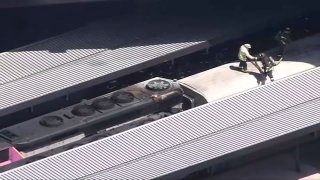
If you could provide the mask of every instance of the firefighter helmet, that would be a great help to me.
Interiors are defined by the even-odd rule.
[[[248,50],[249,48],[250,50],[251,46],[250,44],[244,44],[244,48],[245,46]]]

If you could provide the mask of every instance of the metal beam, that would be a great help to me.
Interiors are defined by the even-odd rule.
[[[79,3],[88,3],[93,2],[112,1],[117,1],[115,0],[2,0],[0,3],[0,8],[8,8],[25,7],[30,6],[49,5],[62,4]]]

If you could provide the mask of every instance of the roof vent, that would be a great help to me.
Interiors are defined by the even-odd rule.
[[[129,92],[119,91],[114,93],[113,93],[111,98],[114,102],[119,103],[129,103],[133,101],[134,99],[134,95],[131,93]]]
[[[92,106],[84,104],[82,105],[78,105],[73,108],[71,112],[73,114],[77,116],[90,116],[94,114],[95,113],[95,109]]]
[[[160,79],[156,80],[152,80],[147,83],[146,87],[148,90],[157,91],[163,91],[169,89],[171,85],[169,81],[164,80]]]
[[[96,109],[101,110],[105,110],[110,109],[114,107],[114,105],[113,101],[109,98],[99,98],[101,99],[97,99],[93,101],[92,106]]]
[[[40,125],[47,127],[54,127],[59,126],[63,124],[63,119],[61,117],[57,116],[45,116],[47,117],[43,117],[39,122]]]

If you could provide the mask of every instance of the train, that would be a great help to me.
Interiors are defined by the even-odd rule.
[[[250,88],[258,86],[254,80],[247,83],[246,86],[240,87],[236,80],[237,79],[253,78],[235,70],[229,71],[238,63],[229,63],[212,69],[177,80],[173,80],[160,77],[153,78],[91,99],[84,99],[80,102],[64,108],[18,123],[4,128],[0,130],[0,173],[65,151],[97,140],[103,138],[114,135],[151,122],[159,120],[165,117],[203,105],[240,92]],[[229,86],[228,89],[221,88],[226,82]],[[254,65],[249,65],[251,69],[255,69]],[[230,82],[226,81],[230,77],[232,77]]]
[[[171,115],[194,107],[200,103],[193,98],[185,93],[191,90],[176,80],[173,80],[157,77],[146,81],[142,82],[90,99],[83,99],[80,103],[48,113],[2,129],[0,131],[0,171],[4,171],[45,157],[97,140],[97,139],[113,135],[127,130]],[[203,101],[201,104],[207,103]]]

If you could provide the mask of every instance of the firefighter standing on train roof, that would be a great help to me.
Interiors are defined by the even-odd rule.
[[[253,57],[255,56],[250,55],[249,50],[251,47],[251,45],[249,44],[245,44],[241,46],[239,50],[238,57],[240,61],[239,67],[241,68],[241,71],[246,72],[247,70],[247,62],[246,62],[248,58],[252,60],[257,60],[257,57]]]
[[[274,67],[275,66],[277,65],[272,57],[268,57],[265,53],[261,53],[259,54],[259,58],[261,61],[263,66],[264,74],[264,75],[269,77],[271,81],[274,81],[273,73]]]

